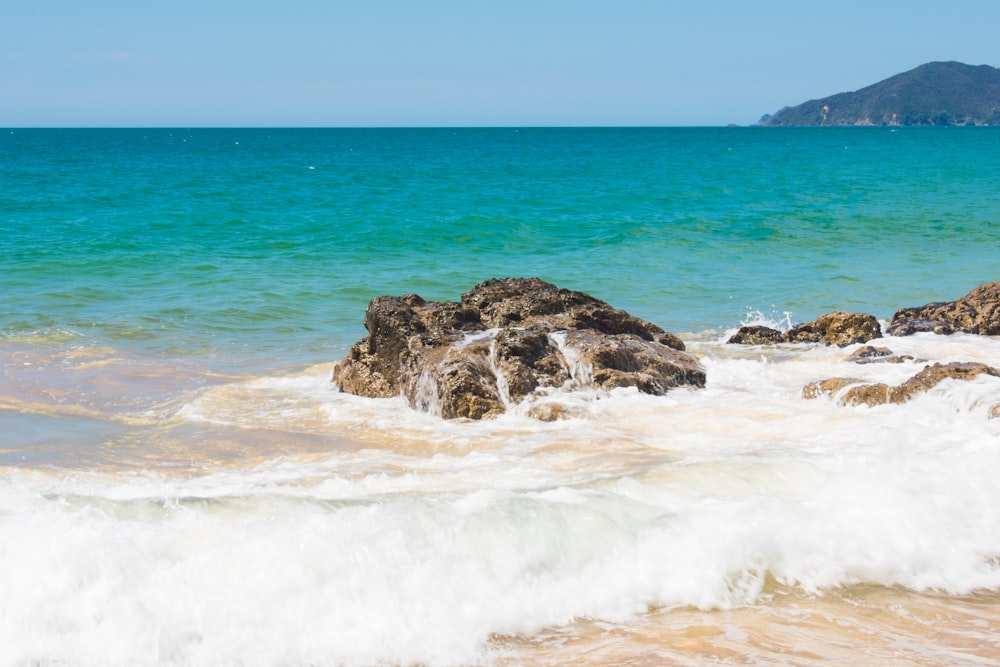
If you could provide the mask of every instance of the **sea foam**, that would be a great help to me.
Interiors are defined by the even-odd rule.
[[[1000,424],[985,415],[990,396],[1000,398],[1000,379],[944,383],[909,403],[866,408],[801,398],[803,383],[844,371],[875,381],[895,381],[920,369],[922,362],[858,366],[846,361],[851,349],[796,346],[749,349],[697,342],[691,346],[709,368],[709,386],[652,397],[631,390],[550,392],[544,399],[563,401],[570,418],[547,424],[516,412],[487,422],[445,421],[407,408],[397,399],[371,400],[340,394],[329,382],[329,365],[293,376],[239,380],[207,388],[176,412],[173,423],[342,438],[333,450],[275,454],[254,465],[165,472],[3,470],[0,497],[0,641],[15,663],[122,664],[469,664],[504,654],[499,637],[528,635],[584,618],[628,624],[659,608],[732,609],[760,603],[785,590],[816,594],[858,584],[963,594],[1000,588],[1000,492],[991,473],[1000,467]],[[884,339],[893,350],[928,359],[1000,360],[1000,340],[970,336]]]

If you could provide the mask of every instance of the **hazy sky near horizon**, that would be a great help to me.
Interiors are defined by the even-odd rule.
[[[374,126],[701,125],[750,124],[784,106],[860,88],[935,59],[1000,66],[1000,2],[993,0],[816,3],[800,0],[641,0],[367,1],[317,0],[171,0],[36,0],[5,3],[0,24],[0,126]]]

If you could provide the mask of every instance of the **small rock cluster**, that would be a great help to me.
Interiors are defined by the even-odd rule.
[[[891,336],[904,336],[925,332],[945,335],[960,332],[981,335],[1000,335],[1000,281],[979,286],[960,299],[898,310],[886,330]],[[803,397],[809,399],[823,395],[838,396],[841,404],[874,406],[889,403],[904,403],[920,392],[924,392],[946,379],[971,380],[983,374],[1000,378],[1000,371],[986,364],[971,362],[956,362],[947,364],[936,363],[926,367],[898,386],[889,386],[883,383],[867,384],[857,378],[839,377],[809,383],[802,390]],[[850,359],[857,363],[897,363],[914,360],[907,355],[895,355],[889,348],[865,346],[855,351]],[[1000,402],[990,409],[990,418],[1000,418]]]
[[[333,379],[344,392],[375,398],[404,396],[412,407],[450,418],[482,419],[498,416],[540,388],[633,388],[657,396],[677,387],[704,387],[707,373],[676,336],[584,293],[559,288],[536,278],[491,279],[474,287],[457,302],[427,301],[416,295],[376,297],[369,303],[364,323],[369,335],[356,343],[334,371]],[[1000,281],[981,285],[959,300],[897,310],[885,333],[898,337],[920,332],[1000,335]],[[1000,378],[1000,370],[977,362],[929,365],[898,387],[843,376],[812,382],[802,389],[804,399],[837,394],[841,403],[868,406],[903,402],[948,378],[967,380],[985,374]],[[761,326],[743,326],[726,342],[734,344],[818,343],[843,347],[882,338],[881,326],[873,315],[837,311],[782,331]],[[913,362],[913,358],[880,346],[862,345],[848,358],[858,364]],[[556,412],[533,415],[544,419],[559,418]],[[991,417],[1000,418],[999,403],[991,409]]]
[[[810,322],[797,325],[785,332],[762,326],[743,326],[727,342],[732,344],[759,345],[781,343],[821,343],[843,347],[857,343],[864,343],[882,336],[881,328],[875,316],[839,311],[825,314]]]
[[[803,388],[802,393],[803,398],[812,399],[822,395],[838,395],[843,389],[850,387],[839,398],[841,403],[847,405],[863,405],[874,406],[889,403],[902,403],[908,401],[916,394],[927,391],[945,379],[970,380],[982,374],[1000,377],[1000,371],[986,364],[969,362],[956,362],[945,364],[936,363],[928,366],[900,385],[891,387],[883,383],[865,384],[863,380],[839,377],[810,383]],[[1000,406],[994,406],[994,412]]]

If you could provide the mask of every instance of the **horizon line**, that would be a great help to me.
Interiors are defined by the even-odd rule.
[[[760,123],[744,124],[729,123],[722,125],[6,125],[0,124],[0,129],[12,132],[16,130],[183,130],[189,131],[196,130],[493,130],[627,129],[780,129],[812,128],[828,130],[833,129],[930,128],[981,127],[999,127],[986,125],[963,126],[939,125],[764,125]]]

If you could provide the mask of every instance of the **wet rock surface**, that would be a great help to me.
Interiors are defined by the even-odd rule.
[[[733,344],[755,345],[781,343],[820,343],[843,347],[857,343],[864,343],[882,336],[881,328],[876,318],[871,315],[837,311],[822,315],[813,321],[796,325],[784,332],[762,326],[743,326],[727,342]]]
[[[927,391],[946,379],[971,380],[983,374],[1000,378],[1000,371],[986,364],[975,362],[953,362],[945,364],[936,363],[926,367],[908,380],[897,386],[890,386],[883,383],[864,384],[861,380],[850,378],[833,378],[807,384],[802,391],[802,397],[810,399],[823,395],[833,396],[840,394],[840,403],[847,405],[862,405],[874,406],[889,403],[904,403],[917,394]]]
[[[901,363],[915,360],[911,355],[897,355],[890,348],[865,345],[857,349],[848,357],[848,361],[860,364],[885,363]]]
[[[740,327],[735,334],[727,340],[727,344],[756,345],[766,345],[784,342],[783,332],[769,327],[757,325],[750,325]]]
[[[948,302],[936,302],[918,307],[900,309],[894,315],[886,330],[890,335],[904,336],[922,332],[932,332],[938,334],[948,334],[959,332],[983,335],[1000,335],[1000,282],[985,283],[974,289],[962,298]]]
[[[808,399],[815,399],[822,395],[834,396],[848,386],[861,384],[865,381],[859,378],[841,377],[836,377],[812,382],[804,386],[801,393],[803,398]]]
[[[486,281],[464,294],[459,302],[429,302],[414,294],[398,297],[384,296],[373,299],[366,310],[365,325],[370,334],[356,343],[336,368],[333,379],[343,391],[367,397],[404,396],[412,407],[450,418],[493,418],[540,388],[598,388],[635,387],[641,392],[658,395],[679,386],[704,387],[705,371],[694,357],[685,352],[683,341],[659,327],[586,294],[560,288],[538,279],[505,278]]]
[[[863,343],[881,337],[881,328],[876,318],[871,315],[838,311],[822,315],[810,322],[794,326],[784,334],[785,342],[820,342],[841,347],[857,343]]]

